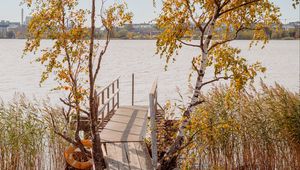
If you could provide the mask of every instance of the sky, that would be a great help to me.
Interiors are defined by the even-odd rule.
[[[157,4],[157,8],[153,7],[153,0],[125,0],[127,1],[129,10],[134,13],[133,23],[141,23],[148,22],[154,19],[159,13],[161,5],[161,0],[156,0]],[[21,12],[22,6],[20,6],[20,4],[21,0],[0,0],[0,20],[7,20],[11,21],[20,22],[21,20]],[[300,10],[298,6],[296,10],[292,6],[292,0],[270,0],[272,1],[278,6],[280,7],[282,15],[281,19],[283,23],[289,22],[298,21],[300,20]],[[91,3],[89,2],[92,0],[79,0],[81,4],[79,4],[81,8],[89,8]],[[24,6],[23,5],[24,11],[24,16],[29,15],[29,10]]]

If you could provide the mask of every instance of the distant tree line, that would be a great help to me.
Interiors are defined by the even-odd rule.
[[[114,39],[156,39],[158,34],[162,32],[162,30],[157,29],[155,25],[151,25],[151,27],[149,28],[133,28],[132,24],[129,24],[122,27],[114,28],[111,33],[111,38]],[[282,28],[277,30],[275,29],[267,29],[265,30],[269,36],[270,39],[279,40],[281,39],[286,40],[300,39],[300,28],[296,28],[284,29]],[[13,30],[12,30],[5,32],[0,32],[0,38],[15,39],[21,39],[26,38],[26,30],[20,31],[17,29]],[[237,37],[238,40],[251,40],[253,36],[253,31],[251,30],[246,30],[240,32]],[[98,39],[105,39],[106,35],[106,31],[102,30],[98,28],[95,33],[95,38]],[[196,31],[192,36],[192,39],[198,39],[200,38],[199,33],[198,35]],[[51,37],[44,36],[45,39],[51,39]]]
[[[128,27],[125,27],[121,28],[117,28],[113,30],[112,37],[114,39],[155,39],[157,36],[161,31],[155,28],[154,27],[152,31],[148,31],[141,29],[142,30],[137,30],[131,29]],[[282,39],[287,40],[299,39],[300,37],[300,28],[292,28],[290,29],[277,29],[279,30],[267,29],[265,30],[269,36],[270,39],[278,40]],[[253,37],[253,31],[251,30],[246,30],[240,32],[237,37],[238,40],[251,40]],[[97,31],[96,38],[98,39],[102,39],[107,35],[100,30]],[[200,39],[199,34],[192,35],[193,40],[194,39]]]
[[[272,30],[268,29],[266,30],[268,34],[270,39],[278,39],[276,40],[283,39],[287,40],[289,39],[293,40],[294,39],[299,39],[300,37],[300,28],[293,28],[291,29],[286,29]],[[238,36],[237,39],[247,40],[252,38],[253,36],[253,31],[249,30],[241,32]]]

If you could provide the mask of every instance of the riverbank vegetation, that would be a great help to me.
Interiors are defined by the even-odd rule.
[[[188,135],[183,148],[179,153],[180,157],[178,166],[182,169],[295,169],[299,168],[300,156],[300,100],[299,93],[294,93],[277,84],[273,88],[261,82],[261,88],[248,87],[247,90],[241,92],[231,91],[230,88],[224,85],[217,85],[200,96],[205,102],[198,106],[186,131]],[[55,134],[49,117],[49,113],[55,114],[57,122],[65,120],[57,114],[60,109],[46,104],[47,102],[30,101],[24,95],[17,95],[13,101],[0,104],[0,127],[1,131],[0,136],[0,166],[2,170],[21,169],[62,169],[65,165],[63,154],[64,150],[69,144]],[[62,129],[65,128],[65,123],[61,123],[58,128]],[[176,127],[168,129],[173,129],[173,135]]]
[[[191,76],[195,75],[195,82],[190,81],[192,92],[189,103],[182,109],[182,118],[174,133],[174,138],[162,153],[158,164],[153,165],[155,169],[171,169],[179,166],[184,169],[278,169],[290,167],[299,167],[299,94],[291,93],[278,85],[274,88],[262,84],[262,91],[244,89],[253,81],[258,73],[267,71],[260,62],[250,63],[241,55],[241,50],[230,45],[230,41],[249,36],[251,40],[250,46],[257,44],[261,41],[265,45],[272,36],[276,38],[276,33],[269,29],[280,30],[280,9],[270,1],[245,0],[235,1],[198,1],[164,0],[161,13],[156,20],[156,28],[162,32],[157,32],[157,54],[165,58],[167,64],[176,58],[183,45],[195,48],[198,52],[190,62],[192,70]],[[28,38],[25,45],[24,54],[35,53],[35,60],[45,68],[41,74],[41,84],[52,76],[57,83],[55,90],[62,90],[68,93],[68,97],[59,99],[64,105],[64,109],[56,109],[49,106],[30,103],[23,97],[9,104],[1,104],[0,126],[3,130],[0,135],[4,140],[0,141],[1,158],[0,163],[6,169],[42,169],[46,168],[60,169],[64,166],[62,155],[64,149],[70,144],[79,149],[84,162],[88,162],[88,167],[97,170],[105,169],[104,155],[101,146],[101,137],[99,131],[99,124],[104,122],[103,118],[100,123],[97,114],[103,109],[101,105],[105,102],[97,93],[97,79],[101,72],[102,60],[109,48],[110,40],[115,37],[134,38],[135,35],[120,29],[131,23],[132,13],[128,12],[126,3],[116,3],[110,6],[105,5],[105,0],[99,2],[92,0],[90,10],[78,9],[78,0],[65,1],[61,0],[44,1],[40,0],[23,0],[32,11],[32,18],[28,26]],[[91,152],[85,148],[80,134],[83,115],[88,119],[88,130],[92,144]],[[203,87],[220,80],[227,80],[231,85],[216,87],[203,96]],[[52,38],[52,47],[43,48],[40,41],[45,38]],[[206,80],[206,68],[212,68],[214,76],[212,80]],[[96,42],[96,37],[104,36],[106,41]],[[287,33],[289,37],[296,36],[292,33]],[[278,37],[284,35],[278,32]],[[196,38],[201,41],[191,41]]]
[[[54,134],[49,121],[47,113],[49,111],[55,111],[56,109],[52,108],[45,103],[40,103],[36,101],[30,101],[23,95],[16,95],[13,101],[6,103],[0,102],[0,131],[0,169],[5,170],[15,170],[20,169],[24,170],[45,169],[60,169],[66,165],[62,154],[66,146],[66,142]]]
[[[261,87],[259,90],[253,87],[238,93],[225,86],[216,86],[200,97],[205,101],[202,105],[199,105],[192,116],[191,122],[186,131],[188,135],[187,140],[184,145],[188,145],[180,153],[182,160],[181,169],[279,169],[298,169],[300,166],[300,101],[299,93],[293,93],[287,90],[283,87],[277,84],[273,88],[261,82]]]

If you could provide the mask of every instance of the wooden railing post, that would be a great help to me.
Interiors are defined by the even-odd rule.
[[[157,168],[157,163],[158,159],[157,152],[157,130],[156,119],[156,115],[157,107],[156,109],[157,103],[157,94],[156,89],[157,91],[157,85],[156,80],[153,84],[151,91],[149,95],[149,103],[150,119],[151,137],[151,141],[152,159],[152,163],[155,169]]]
[[[114,110],[115,106],[115,95],[114,97],[113,95],[112,104],[112,110]],[[115,92],[115,84],[114,86],[115,82],[113,82],[112,85],[112,94],[114,95]]]
[[[110,94],[109,86],[108,85],[107,92],[107,100],[109,100],[110,96],[109,98]],[[107,114],[109,114],[110,110],[110,102],[108,102],[107,105]]]
[[[132,75],[132,107],[134,104],[134,72]]]
[[[118,90],[117,97],[117,108],[119,108],[119,92]],[[119,79],[117,79],[117,88],[119,91]]]
[[[104,91],[102,91],[101,94],[101,103],[102,105],[101,106],[105,105],[104,104]],[[102,111],[101,114],[102,118],[101,116],[102,128],[104,126],[104,122],[103,124],[104,120],[104,111]]]
[[[102,122],[104,122],[104,119],[108,118],[106,117],[108,116],[112,116],[109,114],[113,114],[113,112],[115,108],[115,106],[119,107],[119,90],[120,92],[119,85],[119,76],[117,79],[113,80],[110,84],[103,88],[102,87],[101,91],[96,95],[100,97],[101,94],[101,106],[98,111],[100,113],[101,113],[102,118]],[[114,103],[116,103],[115,98],[117,95],[117,104]],[[117,83],[117,88],[116,90],[115,83]],[[105,115],[105,109],[107,113]],[[111,105],[112,103],[112,107]]]

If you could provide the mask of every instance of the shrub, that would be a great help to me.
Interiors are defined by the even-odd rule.
[[[193,115],[193,120],[188,129],[187,134],[188,134],[187,147],[182,151],[181,155],[183,159],[180,166],[184,169],[300,169],[300,163],[300,98],[298,93],[293,93],[287,90],[283,87],[277,84],[273,87],[270,87],[261,82],[261,91],[252,87],[245,91],[236,93],[225,86],[217,86],[203,96],[205,102],[199,106]]]

